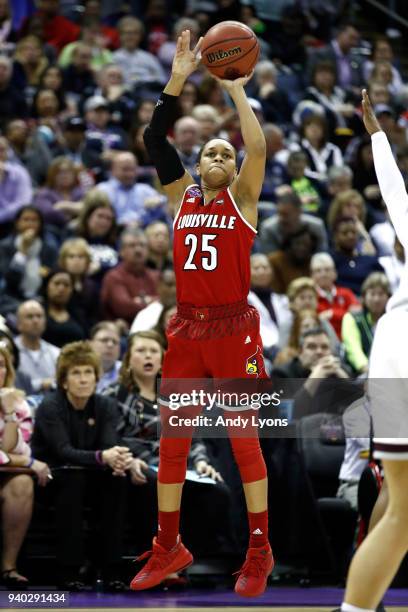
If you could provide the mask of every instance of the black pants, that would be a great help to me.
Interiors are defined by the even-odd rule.
[[[232,527],[231,515],[232,511],[231,494],[229,487],[224,483],[209,484],[195,483],[187,480],[184,485],[181,505],[180,530],[184,543],[196,556],[214,556],[234,554],[237,552],[236,537]],[[151,539],[157,532],[157,518],[158,514],[157,499],[157,474],[150,470],[146,474],[148,481],[143,485],[136,485],[130,484],[129,497],[129,506],[137,554],[151,548]]]
[[[125,505],[126,501],[126,479],[112,476],[111,470],[57,470],[53,471],[54,479],[44,492],[51,497],[50,501],[55,507],[56,539],[56,557],[61,575],[66,579],[74,577],[85,559],[90,559],[106,578],[114,578],[121,560]],[[86,517],[91,537],[90,551],[86,550],[84,523]],[[85,514],[86,507],[91,511]]]

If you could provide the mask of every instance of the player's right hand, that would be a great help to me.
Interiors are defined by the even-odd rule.
[[[362,98],[363,120],[364,124],[368,133],[371,135],[379,131],[381,131],[381,127],[378,121],[373,109],[366,89],[362,89]]]
[[[200,38],[193,50],[190,49],[190,30],[183,30],[177,41],[176,52],[173,60],[172,69],[172,75],[186,78],[197,69],[201,59],[200,50],[203,38]]]

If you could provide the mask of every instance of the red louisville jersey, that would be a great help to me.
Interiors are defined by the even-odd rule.
[[[205,206],[203,193],[198,185],[191,185],[185,191],[181,205],[174,221],[174,236],[173,245],[178,303],[196,306],[217,306],[241,301],[247,298],[250,286],[250,253],[256,231],[243,217],[228,188],[222,189],[211,202]]]

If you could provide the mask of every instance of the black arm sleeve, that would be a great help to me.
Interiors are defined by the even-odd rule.
[[[145,145],[151,159],[156,167],[157,173],[162,185],[167,185],[179,179],[184,175],[185,171],[178,154],[176,150],[167,139],[167,133],[173,118],[176,105],[177,97],[162,93],[157,103],[149,126],[146,128],[143,136]]]

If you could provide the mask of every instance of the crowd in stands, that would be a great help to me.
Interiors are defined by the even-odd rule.
[[[387,215],[376,180],[370,142],[361,119],[361,87],[367,88],[383,131],[387,134],[403,175],[408,181],[408,79],[389,39],[381,33],[365,40],[340,3],[239,0],[132,1],[123,12],[120,3],[107,0],[21,2],[22,14],[10,0],[0,2],[0,466],[27,467],[26,473],[0,472],[3,536],[0,576],[5,585],[23,588],[28,580],[18,568],[18,555],[29,526],[35,497],[55,507],[56,556],[61,584],[79,587],[79,569],[86,556],[81,526],[84,506],[92,504],[97,532],[92,559],[112,588],[120,588],[121,540],[126,510],[133,509],[135,550],[143,551],[155,531],[158,448],[157,379],[166,345],[165,326],[176,309],[175,277],[172,267],[172,211],[143,143],[143,133],[168,77],[178,34],[188,27],[193,43],[214,24],[227,18],[242,21],[254,30],[261,43],[261,58],[246,89],[265,134],[267,154],[264,184],[260,200],[258,231],[251,258],[251,290],[247,300],[259,310],[267,371],[275,377],[308,379],[303,390],[313,396],[316,380],[330,377],[364,379],[375,326],[397,284],[406,257]],[[244,152],[239,123],[232,103],[214,79],[201,66],[183,86],[170,136],[184,165],[193,176],[200,146],[216,135],[229,140],[236,148],[240,163]],[[190,469],[215,481],[215,486],[186,482],[186,516],[203,516],[199,532],[185,519],[193,551],[236,550],[236,524],[229,517],[235,494],[216,442],[194,439],[189,456]]]

